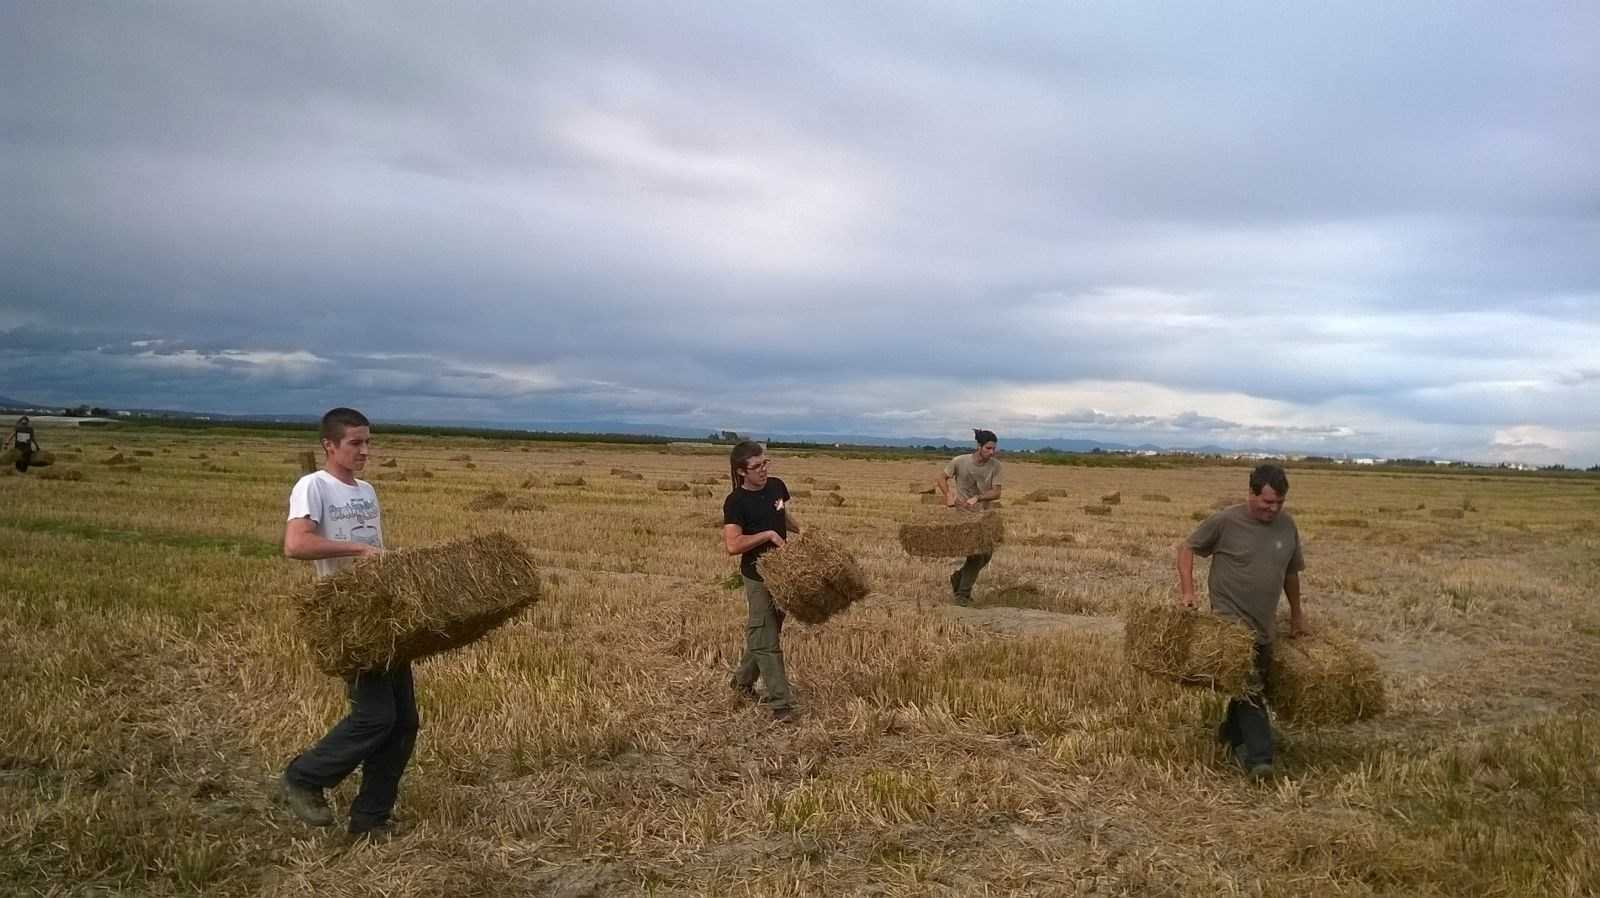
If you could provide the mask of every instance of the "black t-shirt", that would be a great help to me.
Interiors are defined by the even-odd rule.
[[[786,522],[784,509],[790,497],[786,486],[781,479],[770,477],[760,491],[737,487],[727,497],[724,504],[724,524],[740,525],[742,535],[752,535],[771,530],[776,531],[780,537],[787,538]],[[761,580],[756,568],[756,559],[774,546],[769,541],[741,555],[741,573],[747,578]]]

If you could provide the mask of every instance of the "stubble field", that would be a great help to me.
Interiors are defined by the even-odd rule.
[[[744,607],[717,532],[727,481],[726,456],[652,446],[580,446],[384,436],[379,428],[372,467],[391,548],[503,528],[527,542],[545,574],[547,600],[485,642],[417,668],[423,731],[398,807],[408,833],[387,845],[347,847],[339,829],[309,830],[269,801],[266,789],[286,761],[342,712],[341,685],[316,672],[294,634],[289,594],[311,574],[278,553],[288,492],[311,438],[291,435],[41,430],[41,440],[84,479],[0,478],[0,892],[52,895],[1009,895],[1579,895],[1600,892],[1600,568],[1600,488],[1595,479],[1292,471],[1289,506],[1306,542],[1309,623],[1351,632],[1382,659],[1391,703],[1386,717],[1332,729],[1280,728],[1280,777],[1264,785],[1244,781],[1212,740],[1223,699],[1148,679],[1124,665],[1117,615],[1126,602],[1172,598],[1172,553],[1199,513],[1244,493],[1245,468],[1081,468],[1006,461],[1008,541],[979,581],[973,609],[949,606],[948,565],[906,557],[894,535],[937,463],[774,452],[773,472],[797,492],[796,516],[852,543],[876,590],[864,604],[825,626],[787,628],[784,652],[804,713],[790,726],[737,701],[725,683],[742,647]],[[495,489],[525,500],[523,510],[468,511],[474,496]],[[658,479],[705,480],[711,496],[656,490]],[[1082,510],[1113,490],[1123,498],[1108,516]],[[1014,501],[1036,488],[1067,492],[1042,504]],[[822,501],[832,481],[845,505]]]

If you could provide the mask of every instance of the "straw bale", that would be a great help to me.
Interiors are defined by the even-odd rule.
[[[825,496],[825,503],[831,507],[843,507],[846,503],[846,498],[836,492],[832,492]]]
[[[507,499],[504,510],[514,513],[523,513],[535,511],[541,511],[545,509],[543,505],[523,496],[512,496]]]
[[[1147,493],[1140,496],[1142,501],[1168,503],[1172,501],[1170,497],[1166,495],[1157,493]]]
[[[152,457],[156,454],[152,450],[142,449],[136,449],[132,451],[134,456],[145,457]]]
[[[475,462],[467,462],[463,464],[463,468],[469,470],[476,470],[478,466]]]
[[[992,511],[978,512],[955,509],[937,509],[922,513],[911,521],[902,524],[899,529],[899,537],[902,547],[911,555],[923,557],[946,558],[990,553],[1004,541],[1004,522],[1000,515]]]
[[[552,485],[560,487],[582,487],[586,485],[586,481],[580,476],[560,476],[552,479]]]
[[[1026,494],[1021,501],[1043,503],[1048,502],[1051,497],[1051,493],[1047,490],[1043,489],[1039,489]]]
[[[1066,498],[1070,495],[1067,488],[1049,488],[1045,490],[1051,497],[1060,498]]]
[[[1280,639],[1275,643],[1269,687],[1269,701],[1274,712],[1285,721],[1306,725],[1343,724],[1382,714],[1387,708],[1383,679],[1375,657],[1345,635],[1333,631],[1292,639]]]
[[[1465,515],[1465,511],[1460,508],[1435,508],[1430,511],[1431,516],[1438,518],[1451,519],[1462,519]]]
[[[1112,508],[1108,505],[1087,505],[1083,506],[1083,510],[1086,514],[1103,516],[1112,514]]]
[[[410,471],[408,475],[420,479],[430,479],[434,477],[433,473],[424,467],[419,467]]]
[[[816,481],[812,483],[813,489],[823,492],[829,492],[841,489],[841,484],[837,482],[832,482]]]
[[[812,496],[812,491],[809,489],[792,489],[789,492],[791,498],[808,498]]]
[[[697,484],[708,486],[715,486],[723,482],[723,478],[716,476],[705,476],[692,481]]]
[[[582,459],[575,459],[568,462],[569,465],[576,466],[584,466],[586,463],[586,461]]]
[[[380,463],[379,467],[390,468],[398,467],[398,459],[392,457]]]
[[[691,489],[690,484],[685,481],[679,480],[662,479],[657,482],[656,487],[658,491],[667,492],[687,492]]]
[[[1243,694],[1248,686],[1254,666],[1255,636],[1248,627],[1207,612],[1183,608],[1171,603],[1131,603],[1124,614],[1124,649],[1126,657],[1132,666],[1148,673],[1185,684],[1206,686],[1231,695]]]
[[[75,482],[84,480],[84,475],[81,470],[73,468],[52,468],[39,473],[38,478],[45,480],[71,481]]]
[[[806,532],[787,541],[784,547],[763,554],[757,562],[758,569],[775,602],[789,615],[802,622],[811,624],[822,623],[866,596],[870,589],[864,573],[851,553],[838,541],[825,533],[808,528]]]
[[[379,473],[373,478],[387,482],[404,482],[409,479],[407,475],[404,471],[393,471],[393,472]]]
[[[299,595],[299,629],[319,670],[338,675],[383,668],[398,662],[413,661],[472,643],[540,599],[539,578],[532,557],[512,536],[499,532],[432,547],[392,552],[361,560],[331,577],[318,579]]]
[[[484,511],[504,507],[509,498],[505,492],[494,490],[480,494],[467,503],[466,508],[470,511]]]
[[[609,474],[613,476],[622,475],[629,473],[626,469],[614,467],[609,470]]]
[[[118,452],[101,461],[103,464],[110,465],[116,465],[121,464],[127,461],[126,457],[122,453]]]
[[[712,489],[706,486],[695,486],[691,491],[692,498],[710,498],[714,496]]]
[[[624,472],[617,476],[624,480],[637,481],[641,481],[645,478],[642,474],[635,472]]]
[[[455,455],[451,456],[446,460],[454,462],[469,462],[472,460],[470,455],[465,453]]]
[[[1119,505],[1121,501],[1121,496],[1120,491],[1116,491],[1101,497],[1101,504],[1109,506],[1115,505]]]

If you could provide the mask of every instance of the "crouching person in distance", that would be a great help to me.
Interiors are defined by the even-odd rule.
[[[362,770],[361,786],[350,808],[349,831],[356,838],[383,839],[394,834],[390,820],[401,778],[413,751],[419,727],[411,666],[405,661],[386,669],[365,671],[345,679],[350,711],[317,743],[292,760],[281,777],[280,796],[298,818],[312,825],[327,826],[335,819],[323,791],[337,785],[359,766]],[[320,433],[326,461],[323,469],[301,477],[291,492],[284,542],[285,556],[314,563],[316,577],[329,577],[361,557],[383,552],[381,516],[374,487],[355,476],[367,465],[370,442],[370,423],[358,410],[336,407],[322,417]]]
[[[1177,559],[1181,604],[1192,609],[1196,603],[1193,581],[1193,556],[1211,557],[1208,585],[1212,613],[1248,625],[1256,635],[1255,667],[1248,694],[1231,699],[1217,734],[1219,741],[1229,745],[1239,763],[1255,779],[1273,775],[1273,741],[1266,700],[1276,624],[1279,593],[1287,594],[1291,616],[1291,638],[1307,633],[1302,609],[1299,575],[1305,564],[1296,525],[1283,506],[1289,485],[1285,471],[1276,464],[1263,464],[1251,471],[1246,502],[1218,511],[1201,524],[1179,549]]]
[[[730,684],[739,696],[750,701],[758,700],[754,687],[759,676],[766,688],[765,700],[777,720],[790,719],[794,713],[794,701],[786,675],[780,639],[784,613],[776,607],[755,565],[763,553],[783,546],[786,537],[801,530],[786,509],[791,496],[782,480],[769,476],[769,461],[761,444],[747,440],[735,445],[730,454],[730,471],[733,488],[724,503],[723,538],[727,554],[741,556],[740,569],[747,601],[746,650]]]
[[[935,483],[947,506],[974,511],[988,510],[994,501],[999,499],[1002,491],[1001,464],[997,457],[997,437],[991,430],[975,429],[974,436],[977,446],[973,453],[955,457],[942,470]],[[971,604],[973,587],[980,572],[992,560],[992,552],[969,555],[963,565],[951,575],[950,581],[955,603],[964,606]]]

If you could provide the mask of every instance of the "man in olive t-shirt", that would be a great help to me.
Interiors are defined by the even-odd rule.
[[[991,431],[976,428],[973,435],[978,446],[973,453],[952,458],[936,480],[936,486],[945,499],[946,506],[976,512],[989,510],[1002,492],[1001,463],[997,457],[997,436]],[[964,606],[970,604],[972,590],[979,573],[991,560],[992,552],[968,556],[960,569],[951,574],[950,580],[955,602]]]
[[[1280,591],[1288,596],[1291,614],[1291,638],[1305,632],[1298,574],[1305,565],[1296,525],[1283,506],[1288,489],[1287,474],[1276,464],[1264,464],[1251,471],[1247,502],[1220,510],[1201,524],[1180,547],[1177,561],[1182,605],[1193,608],[1196,604],[1193,576],[1193,557],[1211,557],[1208,588],[1212,613],[1250,626],[1257,638],[1254,681],[1248,695],[1232,699],[1218,734],[1253,777],[1272,775],[1272,738],[1265,700]]]

